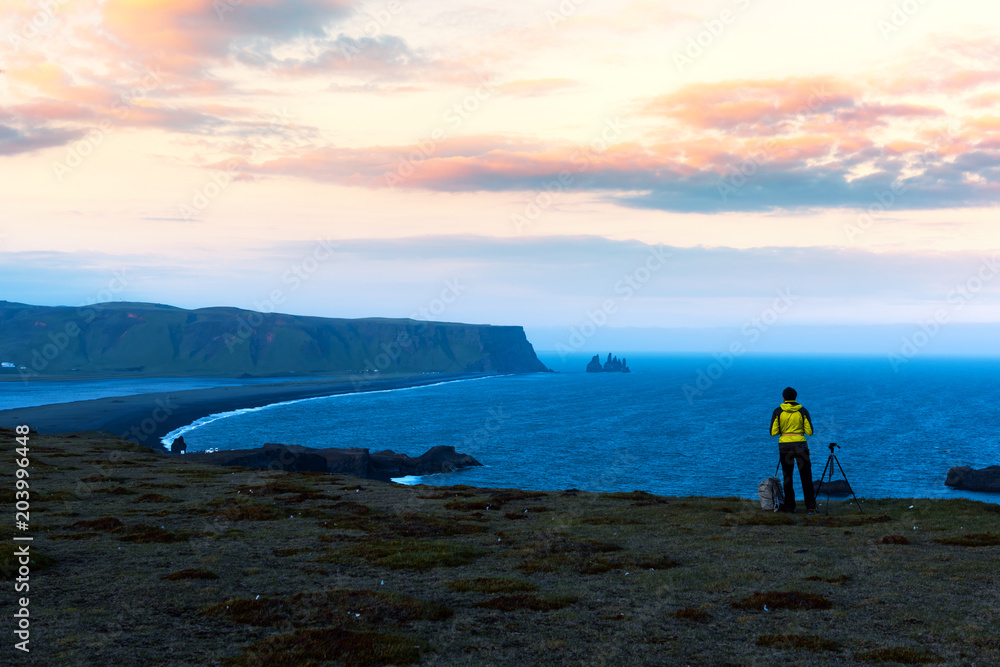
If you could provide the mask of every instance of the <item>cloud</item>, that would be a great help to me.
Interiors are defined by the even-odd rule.
[[[238,56],[241,61],[252,65],[273,67],[284,74],[303,75],[323,72],[334,73],[368,74],[373,73],[402,75],[407,69],[425,66],[428,62],[424,56],[412,50],[403,39],[392,35],[379,35],[373,38],[363,37],[357,38],[341,33],[336,36],[313,41],[310,45],[311,54],[306,57],[278,58],[267,48],[242,52]]]
[[[603,151],[594,147],[540,142],[531,138],[488,135],[401,146],[376,146],[365,148],[311,148],[293,155],[248,166],[248,172],[292,175],[325,182],[374,188],[392,187],[454,192],[474,191],[539,190],[556,184],[565,190],[591,192],[628,206],[687,212],[753,211],[821,207],[866,207],[876,200],[876,194],[895,188],[894,210],[979,206],[1000,201],[1000,155],[998,147],[980,138],[954,153],[962,136],[931,137],[927,143],[892,140],[877,146],[876,140],[833,134],[737,139],[703,136],[649,144],[627,143],[608,145]]]
[[[173,63],[179,68],[201,69],[204,57],[222,58],[227,55],[237,42],[258,39],[285,41],[299,37],[323,35],[323,26],[334,20],[347,16],[351,11],[348,0],[108,0],[103,7],[103,27],[122,43],[141,53],[174,55]]]
[[[83,131],[54,128],[37,127],[30,130],[23,130],[6,125],[0,124],[0,156],[10,156],[24,153],[28,153],[45,148],[63,145],[80,138],[84,133]]]
[[[120,256],[101,253],[9,253],[0,268],[0,283],[13,286],[5,298],[28,303],[73,304],[91,300],[119,271],[128,277],[128,289],[118,297],[188,307],[224,305],[259,308],[279,291],[281,299],[271,310],[338,317],[407,317],[439,295],[446,280],[457,281],[467,289],[445,316],[447,320],[548,326],[577,324],[607,299],[618,299],[622,310],[611,326],[680,326],[739,325],[774,300],[777,290],[789,290],[797,300],[792,319],[825,323],[898,322],[912,324],[932,316],[937,308],[948,308],[955,320],[996,321],[1000,299],[1000,278],[975,284],[975,292],[960,310],[947,301],[959,285],[968,288],[983,266],[998,261],[971,253],[912,253],[886,254],[822,247],[793,248],[657,247],[635,241],[614,241],[597,237],[506,239],[449,236],[383,240],[343,240],[331,245],[333,255],[313,265],[304,281],[288,281],[291,270],[315,255],[316,241],[289,242],[232,251],[224,258],[207,250],[175,257],[158,254]],[[667,256],[663,266],[647,274],[626,302],[618,285],[646,264],[655,249]]]

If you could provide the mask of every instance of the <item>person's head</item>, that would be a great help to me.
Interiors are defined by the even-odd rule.
[[[787,387],[782,391],[782,396],[785,401],[789,401],[797,399],[797,393],[795,389],[791,387]]]

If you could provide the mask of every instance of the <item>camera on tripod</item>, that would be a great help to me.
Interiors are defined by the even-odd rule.
[[[820,478],[819,483],[814,492],[817,498],[824,484],[824,480],[828,467],[830,472],[829,479],[825,482],[829,485],[832,485],[834,472],[834,462],[840,470],[857,505],[859,512],[863,513],[860,502],[857,497],[837,457],[834,452],[835,448],[841,448],[837,443],[829,443],[830,454]],[[830,494],[828,490],[825,513],[829,514],[829,502]]]

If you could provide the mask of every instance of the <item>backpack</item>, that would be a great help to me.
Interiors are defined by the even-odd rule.
[[[778,511],[780,507],[784,502],[783,491],[781,481],[775,477],[769,477],[758,484],[758,493],[762,509],[769,511]]]

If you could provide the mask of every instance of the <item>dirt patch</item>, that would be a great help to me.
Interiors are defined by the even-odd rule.
[[[271,667],[298,667],[328,663],[332,660],[341,661],[347,667],[361,667],[379,665],[403,665],[420,662],[419,640],[411,636],[375,632],[353,631],[337,627],[318,629],[302,629],[268,638],[245,647],[243,656],[227,660],[230,665],[253,667],[264,665]]]
[[[203,569],[192,568],[179,571],[166,575],[161,579],[174,581],[181,580],[213,580],[219,578],[217,574],[211,571]]]
[[[758,591],[742,600],[732,603],[733,608],[762,610],[765,606],[770,610],[778,609],[815,610],[830,609],[833,605],[825,596],[797,591],[772,591],[762,592]]]
[[[806,577],[802,580],[809,581],[819,581],[832,584],[841,585],[852,579],[850,575],[843,574],[835,577],[823,577],[816,575]]]
[[[504,503],[539,498],[543,498],[548,496],[546,492],[529,491],[518,489],[503,489],[492,492],[490,495],[491,502],[496,505],[503,505]]]
[[[633,500],[632,506],[644,506],[667,503],[666,499],[644,491],[637,490],[630,492],[615,492],[598,494],[598,498],[605,499]]]
[[[160,503],[175,502],[175,499],[161,494],[151,493],[144,494],[135,499],[135,502],[146,503]]]
[[[672,616],[679,619],[703,622],[712,619],[711,615],[704,610],[692,607],[684,607],[673,613]]]
[[[113,517],[103,517],[95,520],[84,520],[78,521],[65,527],[68,530],[89,530],[105,532],[113,532],[125,527],[122,521]]]
[[[906,537],[902,535],[895,534],[893,535],[887,535],[882,537],[878,542],[879,544],[898,545],[907,545],[911,543]]]
[[[498,596],[486,601],[478,602],[474,606],[498,610],[506,612],[519,610],[548,611],[564,608],[575,602],[575,598],[566,597],[554,598],[541,598],[537,596],[525,594]]]
[[[971,547],[981,547],[1000,546],[1000,535],[996,535],[991,533],[980,533],[976,534],[969,534],[959,537],[941,538],[933,540],[940,544],[945,545]]]
[[[855,659],[860,661],[880,663],[925,664],[942,662],[941,658],[932,652],[905,647],[893,647],[873,650],[855,654]]]

